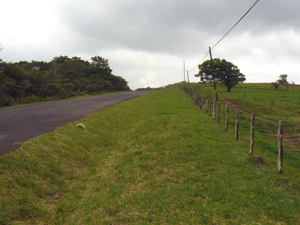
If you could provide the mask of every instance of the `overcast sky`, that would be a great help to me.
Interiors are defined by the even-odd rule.
[[[198,82],[199,78],[193,77],[198,71],[197,66],[207,52],[209,46],[213,46],[244,14],[257,0],[122,0],[10,0],[1,2],[0,25],[0,42],[4,48],[0,53],[0,58],[7,62],[17,62],[22,60],[51,61],[55,56],[66,55],[70,57],[77,56],[87,60],[94,56],[98,55],[108,59],[114,74],[125,78],[132,89],[149,86],[156,87],[182,81],[184,77],[183,72],[183,62],[184,60],[192,82]],[[213,49],[212,53],[214,58],[223,58],[239,67],[241,71],[246,77],[246,82],[272,82],[278,79],[280,74],[288,74],[288,81],[300,82],[300,0],[260,0],[248,15],[238,24],[234,30]]]

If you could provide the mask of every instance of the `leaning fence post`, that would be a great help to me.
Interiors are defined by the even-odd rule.
[[[218,106],[217,109],[217,123],[220,123],[220,104],[216,105]]]
[[[216,99],[214,99],[213,102],[213,118],[215,121],[216,118],[215,113]]]
[[[273,98],[271,101],[271,108],[273,108]]]
[[[211,116],[211,99],[209,99],[209,116]]]
[[[229,115],[229,106],[230,105],[226,104],[226,114],[225,127],[225,131],[228,131]]]
[[[207,101],[207,110],[206,112],[208,115],[209,111],[209,98]]]
[[[278,155],[278,172],[279,174],[282,173],[282,169],[283,155],[283,122],[281,121],[279,121],[278,136],[278,148],[279,146]]]
[[[250,137],[250,149],[249,153],[252,154],[253,154],[254,142],[254,126],[255,114],[253,113],[251,113],[251,122]]]
[[[202,98],[203,97],[199,96],[199,104],[201,111],[202,109]]]
[[[236,116],[235,131],[235,140],[239,140],[238,139],[239,133],[238,135],[239,124],[238,119],[239,109],[237,109],[236,112]]]
[[[196,90],[194,93],[194,101],[196,105],[199,105],[199,94]]]

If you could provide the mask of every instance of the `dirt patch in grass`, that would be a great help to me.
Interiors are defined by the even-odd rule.
[[[293,137],[293,135],[287,132],[287,131],[284,126],[283,131],[284,132],[283,139],[283,143],[286,145],[288,145],[300,148],[300,144],[297,138]],[[267,122],[273,123],[274,124],[278,126],[278,122],[273,121],[271,120],[256,116],[255,118],[260,120],[262,121],[264,126],[268,131],[272,137],[276,140],[278,139],[278,134],[268,126]],[[239,109],[239,103],[233,102],[229,100],[225,99],[219,99],[222,101],[226,104],[228,104],[231,109],[235,112],[238,108],[240,111],[249,115],[252,113]]]
[[[254,156],[253,161],[258,164],[264,165],[264,161],[262,157],[255,157]]]

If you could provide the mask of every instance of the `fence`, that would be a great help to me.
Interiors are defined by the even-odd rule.
[[[179,85],[180,89],[186,93],[191,96],[195,104],[199,106],[201,110],[202,110],[207,114],[212,115],[213,119],[217,121],[217,123],[220,123],[220,106],[219,102],[217,105],[216,99],[206,98],[208,97],[202,97],[198,92],[194,90],[189,86],[183,86]],[[279,120],[278,137],[278,161],[277,170],[279,174],[282,173],[283,151],[283,122]],[[254,127],[255,121],[255,114],[251,112],[251,116],[250,139],[250,147],[249,154],[253,154],[254,148],[254,137],[255,125]],[[235,140],[238,140],[239,136],[239,123],[238,119],[239,113],[239,109],[236,110],[235,133]],[[230,105],[226,104],[225,130],[226,132],[228,131],[229,117],[229,106]],[[271,105],[273,108],[273,100],[272,98]],[[216,108],[216,104],[217,106],[217,111]]]

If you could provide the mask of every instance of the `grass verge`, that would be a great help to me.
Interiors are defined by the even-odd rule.
[[[177,88],[152,93],[123,103],[88,117],[80,121],[87,127],[88,131],[75,127],[76,123],[70,124],[54,132],[43,135],[26,143],[19,149],[0,157],[0,224],[176,224],[294,224],[300,221],[299,211],[300,205],[300,186],[299,169],[285,160],[283,175],[277,175],[273,151],[277,148],[269,136],[263,132],[256,132],[262,143],[256,145],[255,156],[248,156],[249,145],[246,133],[241,141],[234,141],[231,134],[196,107],[188,96]]]

